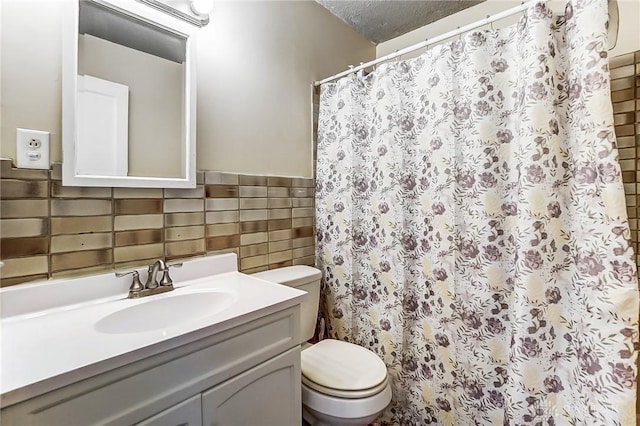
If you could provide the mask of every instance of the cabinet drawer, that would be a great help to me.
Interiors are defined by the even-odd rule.
[[[299,339],[299,305],[284,310],[202,339],[73,384],[26,401],[3,409],[1,415],[3,426],[54,425],[124,425],[139,422],[189,398],[298,345]]]

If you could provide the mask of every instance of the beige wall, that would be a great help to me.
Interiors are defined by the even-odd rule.
[[[0,153],[2,157],[15,158],[15,146],[16,128],[20,127],[47,131],[51,132],[51,159],[58,162],[61,158],[61,25],[62,13],[60,5],[55,1],[0,0],[2,4],[2,14],[0,23],[1,63],[1,87],[0,100],[2,111]]]
[[[345,69],[347,65],[375,58],[375,47],[315,2],[307,1],[237,1],[216,3],[211,23],[203,30],[199,41],[198,104],[198,168],[226,171],[242,171],[260,174],[282,174],[292,176],[312,176],[311,82]]]
[[[1,126],[3,113],[3,109],[1,100],[2,88],[2,33],[0,30],[0,143],[2,140],[2,130]],[[0,1],[0,25],[2,22],[2,1]],[[2,152],[0,147],[0,153]]]
[[[458,27],[470,24],[486,17],[503,11],[521,4],[522,0],[488,0],[482,3],[415,30],[404,35],[380,44],[376,46],[376,57],[380,57],[409,46],[456,29]],[[614,49],[608,53],[612,57],[640,50],[640,26],[639,22],[640,12],[640,0],[618,0],[620,19],[618,40]],[[504,19],[494,24],[494,28],[500,28],[516,22],[520,15]],[[548,3],[553,10],[562,13],[566,0],[553,0]],[[406,59],[413,56],[419,55],[421,50],[402,57]]]
[[[199,31],[198,64],[198,103],[197,160],[198,168],[242,173],[310,177],[312,172],[311,115],[311,82],[344,69],[347,65],[373,59],[376,47],[316,3],[309,1],[249,1],[217,2],[209,25]],[[61,0],[0,0],[2,7],[0,26],[1,52],[2,114],[0,156],[15,158],[15,128],[20,127],[51,131],[51,161],[61,160]]]

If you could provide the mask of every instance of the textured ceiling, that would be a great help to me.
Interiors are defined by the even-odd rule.
[[[401,35],[464,9],[482,2],[482,0],[351,0],[315,0],[320,4],[375,44],[383,42]]]

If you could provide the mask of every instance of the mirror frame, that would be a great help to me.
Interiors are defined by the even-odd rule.
[[[194,26],[146,5],[132,0],[90,0],[97,3],[146,21],[154,25],[184,36],[187,40],[186,47],[184,96],[185,102],[183,110],[185,127],[183,144],[185,151],[184,177],[98,176],[76,174],[77,113],[79,1],[84,0],[66,1],[62,25],[62,186],[176,188],[196,188],[196,180],[196,40]]]

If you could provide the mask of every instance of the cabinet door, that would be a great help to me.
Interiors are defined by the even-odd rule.
[[[293,426],[301,424],[301,388],[300,365],[300,348],[296,347],[253,368],[203,393],[202,398],[203,426]]]
[[[137,426],[202,426],[202,422],[201,395],[199,394],[191,398],[173,406],[137,424]]]

